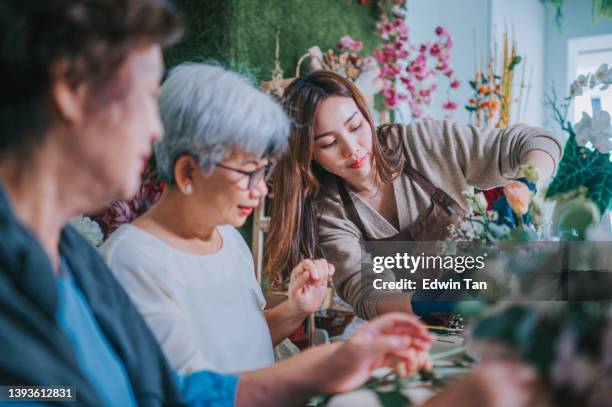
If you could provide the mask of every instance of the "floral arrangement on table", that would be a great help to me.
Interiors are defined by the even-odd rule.
[[[607,111],[595,111],[592,117],[584,111],[580,120],[574,127],[568,122],[567,117],[569,107],[573,98],[582,94],[585,89],[598,87],[602,90],[607,89],[612,83],[612,69],[606,64],[602,64],[594,74],[581,75],[571,84],[568,97],[559,106],[553,91],[553,96],[548,98],[548,103],[552,107],[556,121],[569,136],[564,148],[564,153],[557,172],[546,193],[546,198],[555,200],[562,203],[571,201],[575,202],[587,199],[593,202],[601,215],[612,206],[612,129],[610,115]]]
[[[489,202],[483,192],[474,193],[469,191],[464,191],[463,196],[469,205],[466,217],[457,225],[450,228],[452,241],[475,241],[488,242],[502,240],[534,240],[542,236],[543,232],[544,220],[541,198],[536,194],[535,188],[538,178],[537,168],[529,165],[520,167],[524,176],[518,180],[509,181],[501,190],[501,195],[493,202]]]
[[[442,107],[449,112],[457,109],[457,104],[450,99],[450,90],[459,88],[460,83],[454,75],[450,60],[450,52],[453,46],[453,40],[451,34],[442,26],[435,28],[436,40],[432,43],[425,42],[417,45],[411,43],[405,18],[405,13],[400,7],[393,7],[390,14],[385,12],[381,13],[381,19],[377,24],[377,28],[382,44],[374,50],[374,55],[380,67],[380,74],[384,85],[382,92],[386,108],[392,111],[400,101],[405,101],[410,105],[412,118],[418,118],[427,115],[427,108],[431,103],[432,95],[438,88],[438,84],[434,82],[435,78],[441,76],[447,78],[449,85],[448,96]]]
[[[593,301],[543,301],[515,303],[475,302],[460,306],[459,312],[470,321],[472,338],[482,358],[513,357],[536,367],[555,406],[597,406],[612,405],[612,301],[605,299],[596,300],[598,293],[611,293],[612,289],[609,278],[602,279],[611,271],[608,257],[612,235],[599,222],[601,213],[610,207],[612,195],[612,164],[610,153],[612,148],[610,115],[605,111],[596,112],[592,117],[585,113],[574,127],[567,120],[567,112],[572,99],[588,88],[600,87],[605,90],[612,82],[612,70],[604,63],[594,74],[580,75],[570,87],[570,95],[559,108],[554,96],[548,100],[558,122],[569,135],[558,171],[544,196],[566,203],[557,220],[560,236],[559,249],[576,247],[585,252],[575,253],[572,258],[581,265],[574,272],[574,283],[568,287],[576,298],[591,298]],[[523,284],[533,278],[536,271],[549,271],[557,268],[563,251],[539,252],[536,261],[533,253],[528,261],[521,261],[515,256],[492,266],[502,269],[505,278],[499,279],[499,274],[492,280],[507,285],[512,278],[522,286],[524,297],[543,289],[541,284]],[[465,196],[475,209],[475,213],[468,218],[479,220],[480,227],[473,231],[464,225],[459,227],[458,237],[470,240],[495,240],[485,233],[486,218],[485,201],[482,195]],[[533,214],[531,204],[527,207],[524,192],[515,194],[516,201],[512,197],[507,195],[509,204],[515,214]],[[589,241],[594,239],[601,242],[583,243],[579,246],[569,246],[564,241]],[[512,240],[512,230],[502,235],[502,240]],[[563,270],[575,268],[569,263],[563,263]],[[540,238],[532,234],[528,241]],[[489,270],[490,274],[495,275],[495,270]],[[553,288],[560,289],[555,282]]]
[[[484,358],[511,357],[519,358],[537,369],[555,405],[568,407],[583,406],[599,407],[612,405],[612,308],[609,302],[541,302],[539,303],[506,305],[501,307],[475,306],[471,319],[477,319],[471,336],[480,344],[487,344],[481,350]]]

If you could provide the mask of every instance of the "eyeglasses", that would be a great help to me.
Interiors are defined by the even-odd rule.
[[[252,190],[263,178],[267,183],[272,173],[276,162],[271,162],[264,166],[259,167],[252,171],[245,171],[227,166],[220,163],[215,164],[219,167],[222,168],[239,173],[245,176],[238,183],[238,187],[242,189],[248,190]]]

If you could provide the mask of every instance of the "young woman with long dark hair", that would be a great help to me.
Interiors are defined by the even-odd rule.
[[[468,205],[461,193],[473,186],[483,189],[496,187],[520,176],[520,165],[531,164],[538,169],[542,182],[551,176],[562,150],[557,140],[546,130],[519,124],[505,129],[483,129],[450,121],[426,120],[408,124],[388,124],[376,128],[362,95],[350,81],[332,72],[318,71],[294,81],[285,91],[281,102],[293,121],[288,152],[278,164],[274,175],[273,198],[271,202],[271,220],[266,249],[267,271],[281,275],[292,269],[302,258],[315,256],[317,250],[336,267],[334,282],[340,296],[353,306],[359,316],[369,319],[388,311],[420,312],[410,293],[375,290],[368,279],[378,277],[361,273],[361,241],[436,241],[448,236],[448,227],[460,220]]]

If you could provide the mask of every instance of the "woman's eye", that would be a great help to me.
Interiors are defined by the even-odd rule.
[[[363,123],[360,123],[358,126],[351,130],[351,132],[355,132],[362,128]]]
[[[320,146],[321,149],[326,149],[331,147],[336,144],[337,141],[335,140],[330,143],[326,144]]]

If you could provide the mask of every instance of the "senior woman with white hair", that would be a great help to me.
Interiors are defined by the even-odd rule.
[[[273,347],[294,331],[308,314],[319,308],[324,296],[328,279],[334,268],[324,260],[304,260],[293,269],[289,286],[289,299],[274,308],[264,311],[265,301],[260,287],[255,277],[253,260],[248,247],[236,228],[242,225],[267,192],[265,177],[270,171],[272,160],[284,151],[289,131],[289,121],[282,109],[272,98],[255,88],[241,76],[217,66],[200,64],[183,64],[173,70],[161,88],[158,97],[166,136],[154,146],[158,172],[166,187],[159,202],[134,222],[120,227],[102,247],[102,252],[110,267],[152,329],[173,367],[183,374],[205,369],[228,373],[258,369],[274,363]]]

